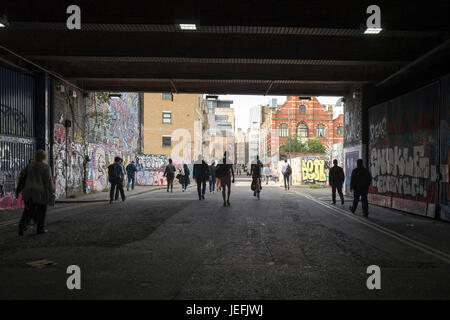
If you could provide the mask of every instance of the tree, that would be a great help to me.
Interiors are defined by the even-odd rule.
[[[302,143],[298,136],[289,137],[286,143],[280,147],[280,153],[289,153],[289,143],[291,143],[290,151],[293,153],[326,153],[326,149],[317,137],[311,138],[306,141],[306,143]]]
[[[307,148],[309,153],[326,153],[326,149],[319,139],[316,137],[313,138],[309,139],[308,140],[306,144],[307,144]]]

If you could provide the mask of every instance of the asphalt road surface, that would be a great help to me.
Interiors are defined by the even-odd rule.
[[[231,207],[222,207],[221,194],[206,194],[206,200],[199,201],[194,186],[183,192],[177,187],[172,194],[162,190],[128,197],[126,202],[77,204],[61,205],[49,210],[47,227],[50,233],[39,235],[29,232],[23,237],[18,236],[16,222],[0,223],[0,299],[450,299],[450,224],[373,206],[368,219],[361,217],[360,207],[354,216],[348,210],[349,201],[345,206],[333,206],[326,198],[330,190],[314,190],[306,188],[294,188],[286,192],[279,186],[263,186],[260,201],[256,200],[250,189],[250,179],[238,179],[232,187]],[[78,265],[81,271],[81,290],[68,290],[66,283],[69,276],[66,272],[69,265]],[[372,265],[380,266],[381,289],[369,290],[366,284],[368,277],[367,268]],[[41,268],[26,265],[27,263],[44,259],[53,263]]]

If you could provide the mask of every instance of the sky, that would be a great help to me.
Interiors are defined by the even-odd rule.
[[[272,98],[276,98],[278,104],[283,104],[286,100],[286,96],[272,96],[242,95],[219,95],[219,100],[233,100],[233,104],[230,106],[235,110],[235,114],[236,122],[235,124],[236,128],[241,128],[245,131],[249,126],[248,122],[249,120],[249,109],[253,107],[261,104],[265,105],[270,104]],[[318,96],[317,99],[323,104],[334,104],[341,97],[323,96]]]

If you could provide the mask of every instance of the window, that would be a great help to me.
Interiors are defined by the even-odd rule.
[[[163,136],[162,139],[162,147],[171,147],[171,137],[169,136]]]
[[[342,136],[343,134],[343,127],[342,126],[338,126],[337,129],[337,134],[338,136]]]
[[[305,105],[301,105],[299,108],[299,113],[302,114],[306,114],[306,106]]]
[[[318,125],[316,129],[316,136],[320,138],[325,138],[325,126],[323,125]]]
[[[286,124],[281,124],[279,128],[280,132],[280,137],[288,137],[289,133],[288,132],[288,125]]]
[[[162,123],[165,124],[171,124],[172,122],[172,113],[170,112],[163,112],[162,115]]]
[[[173,97],[172,93],[162,93],[162,99],[165,100],[169,100],[173,101]]]
[[[308,128],[306,124],[302,123],[298,125],[297,130],[297,135],[300,140],[300,141],[305,142],[308,136]]]

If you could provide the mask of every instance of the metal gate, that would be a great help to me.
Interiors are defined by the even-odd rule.
[[[0,210],[5,209],[9,209],[13,204],[14,192],[17,181],[18,174],[34,156],[36,143],[35,137],[35,81],[33,77],[25,74],[0,67]]]

